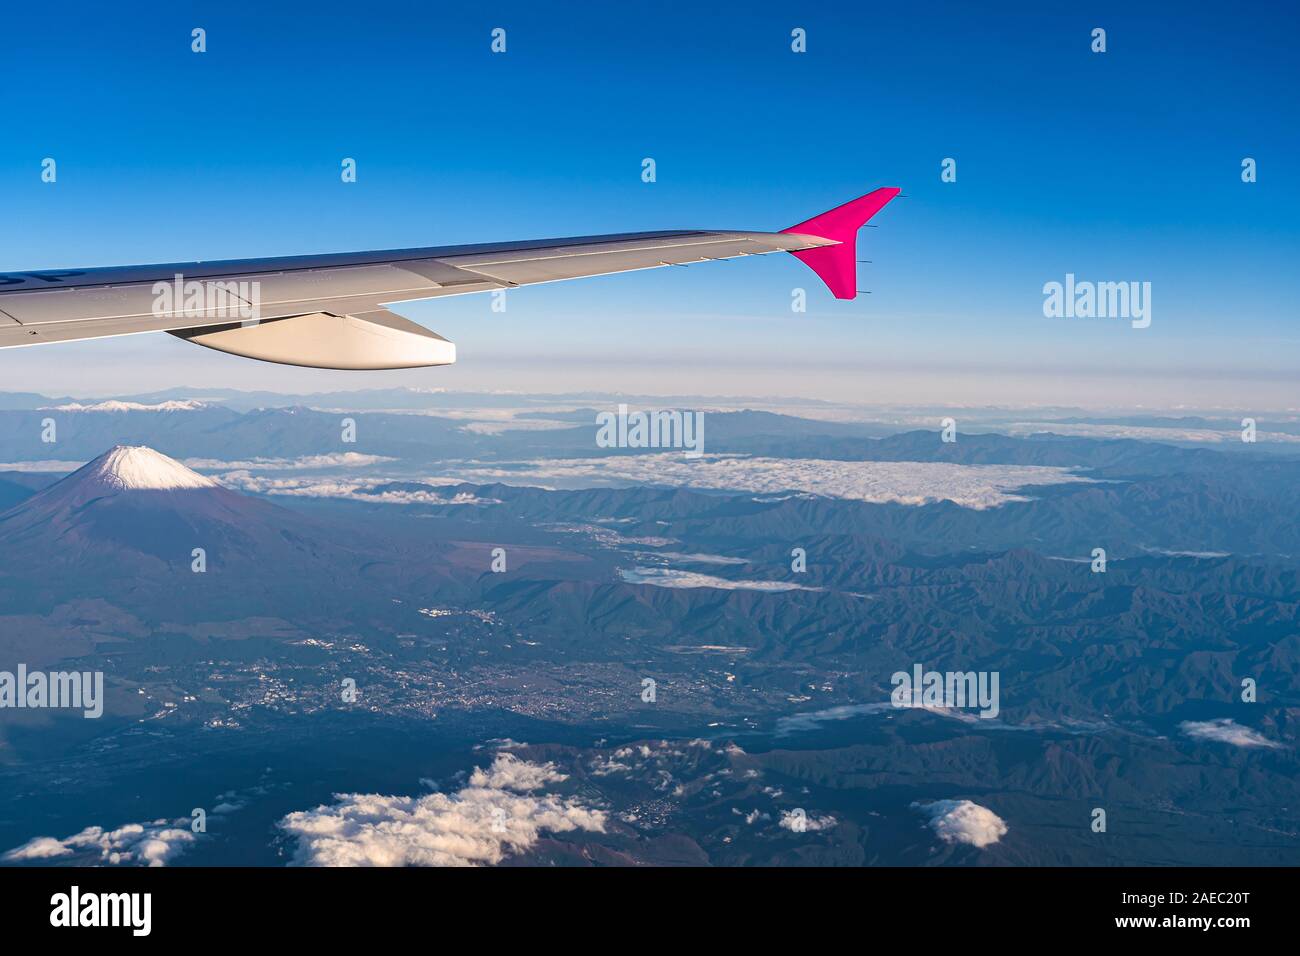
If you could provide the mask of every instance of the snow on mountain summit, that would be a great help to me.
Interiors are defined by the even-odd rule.
[[[75,557],[78,545],[97,546],[114,543],[157,556],[170,554],[206,524],[209,542],[220,541],[223,530],[257,523],[263,503],[237,494],[148,446],[118,445],[0,515],[0,538],[12,543],[26,537],[45,541],[48,546]],[[181,553],[188,555],[193,545],[187,543]]]
[[[80,481],[106,485],[121,490],[164,490],[220,487],[216,482],[195,472],[179,462],[147,446],[132,446],[118,445],[84,466],[79,473]]]
[[[151,405],[117,400],[109,400],[91,404],[74,403],[55,406],[49,410],[77,412],[112,412],[116,413],[138,411],[155,412],[192,411],[206,408],[205,403],[195,400],[170,400]]]

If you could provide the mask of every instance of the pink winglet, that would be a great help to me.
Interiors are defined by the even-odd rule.
[[[807,235],[834,240],[839,244],[798,251],[791,253],[811,268],[824,282],[837,299],[852,299],[856,297],[856,238],[858,229],[901,192],[898,187],[884,187],[874,191],[780,232]]]

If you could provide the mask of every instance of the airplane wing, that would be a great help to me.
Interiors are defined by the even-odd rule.
[[[340,369],[386,369],[443,365],[455,362],[454,344],[387,309],[396,303],[525,286],[545,282],[784,251],[797,255],[820,275],[837,298],[855,297],[856,229],[899,193],[894,187],[878,190],[783,232],[686,231],[635,233],[522,242],[319,255],[0,274],[0,349],[162,330],[212,349],[281,364]]]

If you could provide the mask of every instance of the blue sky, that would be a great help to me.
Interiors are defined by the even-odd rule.
[[[0,387],[101,394],[180,384],[299,389],[408,385],[558,391],[580,388],[793,395],[882,402],[1294,407],[1300,312],[1300,122],[1295,11],[1117,4],[898,5],[684,4],[323,4],[289,14],[258,3],[23,6],[7,12],[1,73],[9,115],[0,144],[0,270],[340,251],[668,228],[780,229],[882,184],[905,189],[860,244],[867,297],[837,303],[793,257],[772,257],[568,283],[512,292],[506,314],[493,313],[485,296],[414,305],[405,313],[459,343],[457,367],[396,373],[341,373],[286,369],[217,355],[162,335],[0,352]],[[1152,282],[1152,327],[1138,330],[1121,320],[1044,318],[1042,285],[1070,272],[1084,279]],[[793,287],[809,289],[809,312],[790,312]],[[490,53],[491,28],[507,29],[507,53]],[[357,159],[358,182],[340,182],[341,158]],[[58,183],[40,182],[42,158],[57,159]],[[1240,162],[1255,157],[1260,181],[1241,183]],[[206,28],[208,53],[190,52],[192,28]],[[1092,28],[1107,29],[1107,53],[1089,51]],[[808,53],[790,52],[792,28],[807,30]],[[957,160],[957,183],[939,181],[944,157]],[[642,158],[656,159],[658,182],[641,182]]]

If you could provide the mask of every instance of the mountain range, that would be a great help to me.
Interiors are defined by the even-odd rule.
[[[1187,816],[1236,808],[1269,859],[1286,859],[1298,837],[1285,821],[1300,732],[1300,546],[1294,521],[1296,463],[1143,443],[964,437],[966,456],[1054,463],[1062,449],[1087,446],[1092,479],[1044,487],[995,507],[877,503],[813,495],[644,486],[546,489],[502,482],[446,484],[333,476],[337,494],[249,494],[145,445],[114,446],[68,474],[8,472],[0,535],[0,669],[22,662],[106,670],[110,701],[102,724],[29,715],[0,730],[0,763],[67,759],[71,768],[128,743],[149,763],[143,732],[201,751],[204,733],[243,733],[254,750],[303,721],[350,718],[337,687],[354,680],[367,713],[417,740],[434,724],[474,739],[507,734],[518,719],[543,741],[537,759],[561,759],[587,795],[636,820],[604,837],[540,845],[540,859],[663,862],[1099,862],[1203,859],[1232,836],[1217,829],[1203,849],[1187,844]],[[916,666],[1000,673],[1000,714],[993,720],[933,712],[890,712],[890,674]],[[1011,836],[982,854],[968,848],[933,856],[913,802],[971,798],[1010,821]],[[1142,823],[1143,840],[1100,847],[1069,828],[1101,799]],[[708,736],[714,756],[641,764],[606,745],[573,742],[581,731],[637,742],[632,752],[692,753],[652,736]],[[950,455],[931,432],[867,441],[876,455]],[[800,806],[838,823],[810,842],[786,840],[776,820]],[[661,792],[663,771],[677,775],[688,797],[673,801]],[[758,774],[769,783],[721,787],[722,772]],[[654,707],[640,698],[646,676],[659,685]],[[273,412],[262,425],[275,428],[297,413]],[[1101,545],[1109,556],[1099,572],[1091,550]],[[1254,682],[1256,699],[1242,700],[1243,681]],[[843,455],[857,437],[831,440]]]

